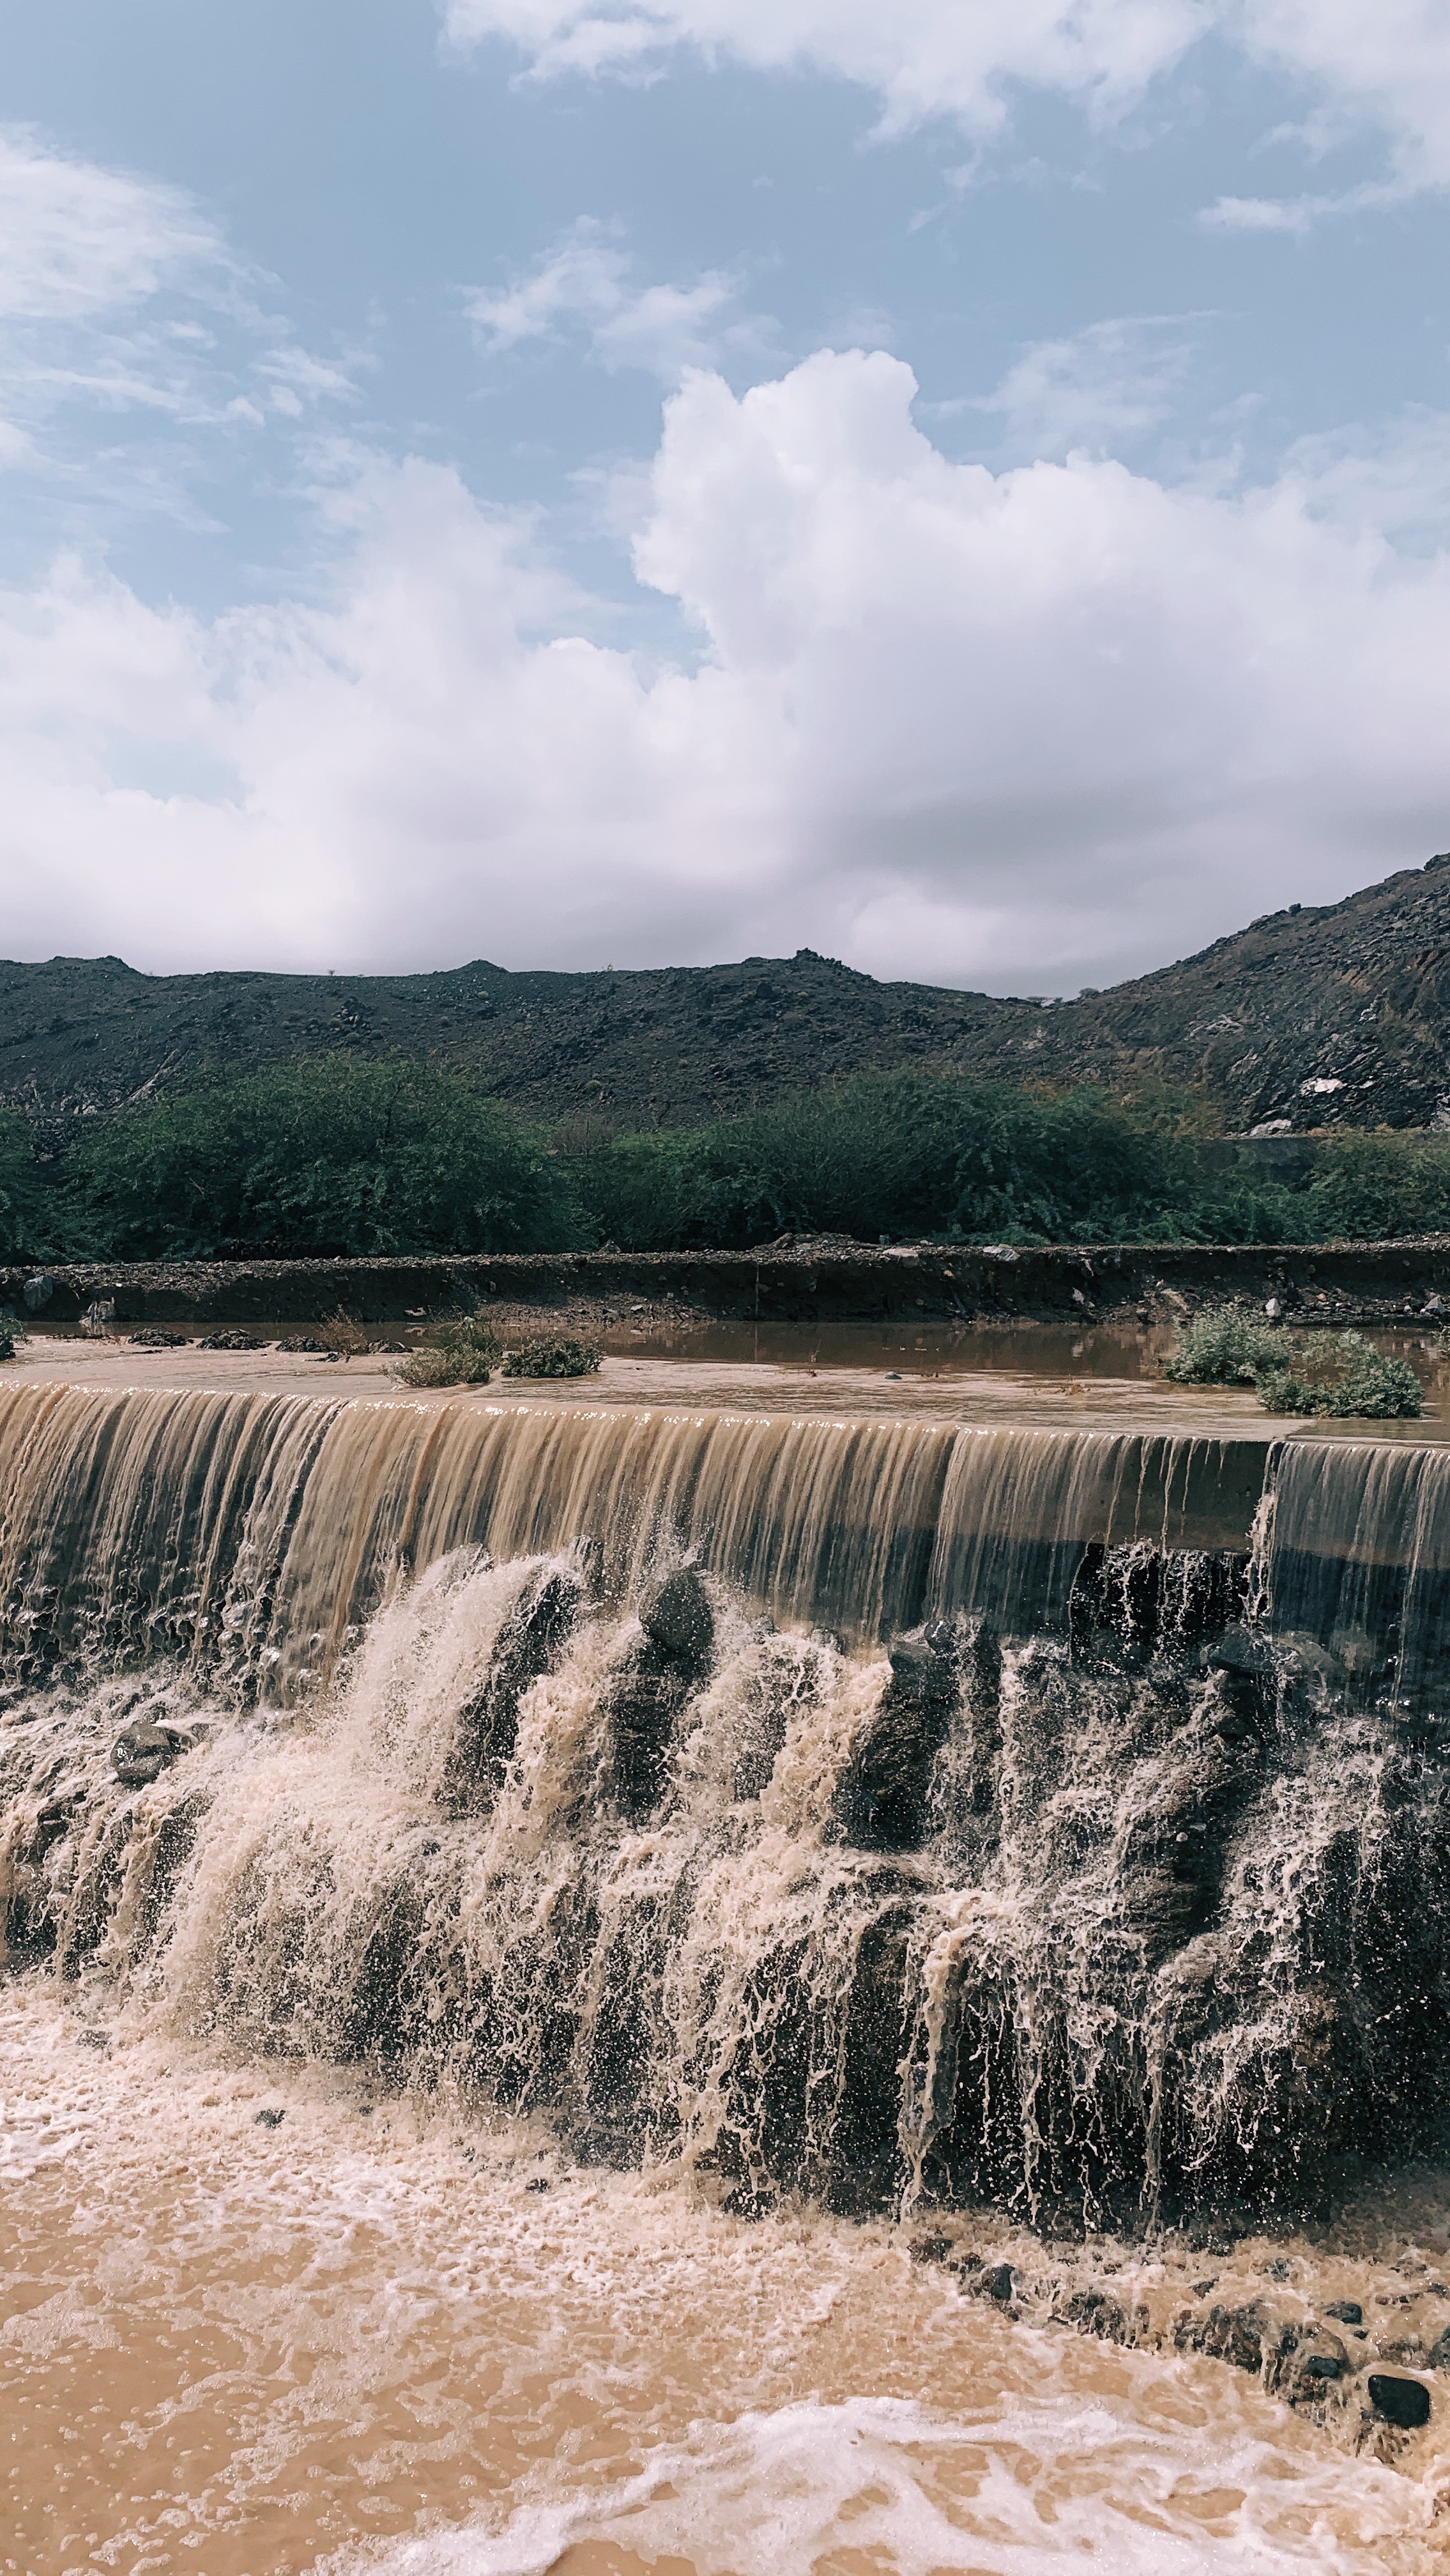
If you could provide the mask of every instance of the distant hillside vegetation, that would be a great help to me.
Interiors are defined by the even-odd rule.
[[[474,1069],[498,1095],[540,1120],[595,1117],[620,1130],[686,1125],[746,1110],[861,1070],[936,1061],[984,1078],[1131,1083],[1149,1073],[1210,1088],[1234,1130],[1287,1118],[1294,1127],[1450,1124],[1450,853],[1328,907],[1291,907],[1158,972],[1060,1006],[876,980],[813,953],[706,968],[518,974],[483,962],[432,974],[369,977],[228,973],[149,977],[112,958],[0,964],[0,1097],[44,1119],[65,1118],[332,1051],[423,1059]]]

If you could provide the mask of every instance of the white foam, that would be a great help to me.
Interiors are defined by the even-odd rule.
[[[571,2548],[612,2543],[644,2567],[684,2561],[700,2576],[805,2576],[818,2565],[870,2567],[885,2576],[1058,2576],[1066,2566],[1092,2565],[1114,2576],[1291,2576],[1311,2565],[1331,2576],[1366,2576],[1389,2565],[1383,2548],[1423,2525],[1423,2500],[1384,2470],[1334,2457],[1292,2463],[1248,2432],[1230,2432],[1221,2445],[1174,2422],[1155,2432],[1122,2403],[1060,2399],[988,2409],[976,2421],[945,2423],[911,2402],[872,2398],[835,2406],[805,2403],[694,2428],[686,2442],[648,2450],[638,2474],[603,2495],[578,2489],[522,2502],[504,2523],[436,2533],[385,2553],[328,2562],[339,2576],[545,2576]]]

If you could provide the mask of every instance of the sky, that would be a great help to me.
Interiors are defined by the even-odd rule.
[[[997,992],[1073,994],[1161,964],[1288,902],[1329,902],[1450,845],[1450,0],[477,0],[0,0],[0,954],[120,955],[144,970],[688,965],[810,947],[872,973]]]

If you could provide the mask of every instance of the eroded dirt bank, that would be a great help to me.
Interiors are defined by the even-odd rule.
[[[1162,1323],[1206,1302],[1236,1296],[1337,1323],[1390,1323],[1450,1296],[1450,1235],[1390,1242],[1278,1247],[876,1247],[799,1238],[741,1253],[623,1255],[612,1253],[455,1258],[98,1264],[0,1268],[0,1304],[50,1324],[79,1321],[96,1302],[113,1303],[116,1324],[311,1323],[343,1311],[363,1323],[402,1325],[458,1308],[492,1305],[503,1326],[542,1316],[602,1327],[621,1313],[647,1310],[679,1327],[722,1320],[823,1322],[926,1318],[1000,1322],[1115,1317]]]

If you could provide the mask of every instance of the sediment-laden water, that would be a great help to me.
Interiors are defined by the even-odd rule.
[[[295,2566],[432,2531],[398,2567],[1032,2567],[1086,2551],[1114,2567],[1431,2563],[1449,2234],[1444,1666],[1450,1458],[1409,1447],[591,1410],[27,1388],[0,1405],[0,1887],[11,1976],[11,2261],[32,2282],[6,2331],[39,2389],[78,2326],[63,2289],[69,2240],[101,2352],[93,2495],[41,2513],[19,2566]],[[144,2456],[165,2473],[138,2520],[110,2475]],[[187,2413],[206,2418],[209,2486],[181,2474]]]

